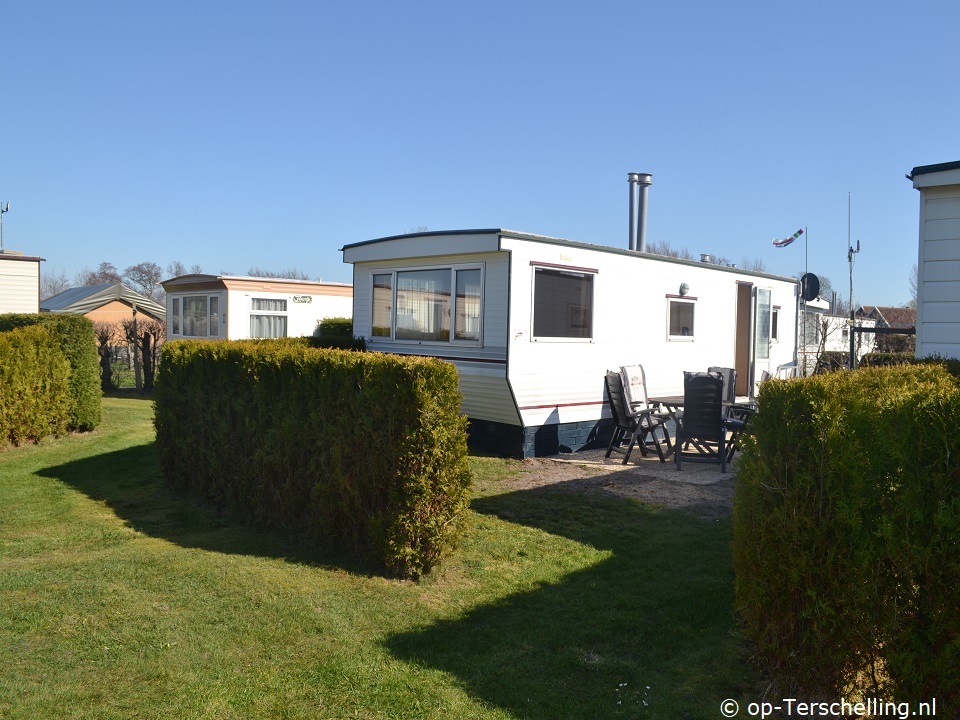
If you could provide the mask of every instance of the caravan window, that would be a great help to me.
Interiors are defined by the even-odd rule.
[[[219,296],[196,295],[173,299],[172,307],[173,315],[171,322],[173,334],[185,337],[215,337],[219,335],[219,328],[220,320],[218,306]]]
[[[695,299],[686,299],[672,298],[668,297],[668,340],[694,340]]]
[[[756,315],[756,359],[769,359],[770,354],[771,332],[771,292],[769,289],[757,288]]]
[[[287,336],[287,299],[251,298],[250,333],[250,338],[279,338]]]
[[[371,336],[380,339],[421,342],[463,342],[477,344],[481,339],[482,297],[482,266],[459,265],[453,266],[381,271],[372,273],[372,291]]]
[[[373,309],[372,336],[377,337],[384,337],[389,338],[391,334],[392,291],[393,285],[391,274],[374,274],[372,278],[373,284]]]
[[[571,338],[590,339],[593,335],[593,273],[538,267],[534,267],[533,315],[533,338]]]

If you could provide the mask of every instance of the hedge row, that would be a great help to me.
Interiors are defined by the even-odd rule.
[[[17,445],[27,442],[36,442],[46,436],[62,434],[67,428],[70,406],[68,391],[70,367],[52,333],[43,326],[27,326],[0,333],[0,446],[10,443]]]
[[[461,513],[467,505],[470,478],[466,446],[466,420],[461,415],[456,367],[433,359],[315,349],[291,341],[177,342],[166,343],[155,391],[157,445],[164,474],[176,488],[265,525],[293,530],[313,543],[334,543],[378,560],[390,574],[412,578],[429,571],[456,541]]]
[[[351,318],[343,317],[331,317],[319,321],[314,333],[308,340],[309,346],[317,348],[325,348],[366,351],[366,344],[363,337],[355,338],[353,334],[353,324]]]
[[[70,405],[68,424],[68,430],[87,431],[94,429],[102,420],[99,362],[92,323],[88,318],[78,315],[45,313],[41,314],[10,314],[0,315],[0,333],[18,328],[39,324],[48,329],[58,342],[60,348],[70,365],[69,390]]]
[[[879,692],[909,703],[937,697],[942,706],[960,708],[960,475],[960,383],[941,365],[866,368],[797,380],[764,382],[751,436],[745,438],[734,502],[734,555],[737,608],[747,635],[756,645],[764,668],[786,690],[824,697]]]

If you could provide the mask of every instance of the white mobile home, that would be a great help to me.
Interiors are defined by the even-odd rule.
[[[916,356],[921,357],[933,355],[960,358],[960,160],[934,165],[915,167],[909,177],[920,192],[920,212],[916,332]]]
[[[167,339],[195,338],[244,339],[307,336],[312,335],[319,321],[331,317],[350,317],[352,310],[352,286],[343,283],[315,282],[272,278],[221,276],[192,274],[161,282],[166,294]]]
[[[682,393],[682,370],[705,370],[711,365],[738,369],[737,393],[750,396],[763,370],[774,372],[779,365],[796,361],[798,282],[794,279],[704,263],[505,230],[495,229],[408,234],[345,245],[344,260],[354,266],[354,334],[366,338],[368,350],[434,356],[453,361],[459,369],[464,412],[471,420],[471,441],[511,455],[531,456],[584,447],[601,441],[608,422],[604,396],[604,371],[628,364],[643,364],[651,395]]]
[[[39,313],[40,279],[40,263],[44,258],[24,255],[20,252],[8,250],[0,250],[0,313]]]

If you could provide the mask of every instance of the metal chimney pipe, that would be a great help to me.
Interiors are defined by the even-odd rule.
[[[630,250],[636,250],[637,246],[637,219],[636,210],[637,184],[639,180],[639,173],[628,173],[629,195],[629,206],[628,219],[629,225],[628,246]]]
[[[652,175],[648,173],[639,173],[637,181],[640,189],[640,194],[638,214],[637,251],[646,252],[646,229],[647,207],[647,197],[648,189],[651,184],[651,179]]]

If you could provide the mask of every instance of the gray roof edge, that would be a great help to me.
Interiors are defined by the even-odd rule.
[[[340,251],[373,244],[395,240],[416,237],[438,236],[455,234],[462,235],[485,234],[499,234],[509,232],[501,229],[468,229],[466,230],[430,231],[407,233],[371,239],[347,244],[340,248]]]
[[[636,257],[694,267],[708,267],[713,270],[767,278],[795,283],[800,283],[799,279],[762,271],[724,265],[716,265],[698,260],[690,260],[634,250],[628,248],[584,242],[580,240],[572,240],[500,228],[492,228],[485,230],[445,230],[417,233],[408,233],[370,240],[365,240],[342,247],[341,250],[394,240],[435,235],[497,235],[529,241],[615,254],[627,257]]]
[[[708,267],[716,270],[796,283],[799,283],[799,279],[761,271],[749,270],[744,268],[713,264],[700,261],[631,250],[629,248],[603,245],[498,228],[499,229],[482,229],[435,231],[399,235],[358,242],[344,246],[341,250],[388,241],[415,237],[448,235],[495,234],[507,237],[562,246],[571,247],[667,262],[696,267]]]
[[[912,180],[915,176],[958,169],[960,169],[960,160],[954,161],[915,167],[907,177],[907,178]]]

